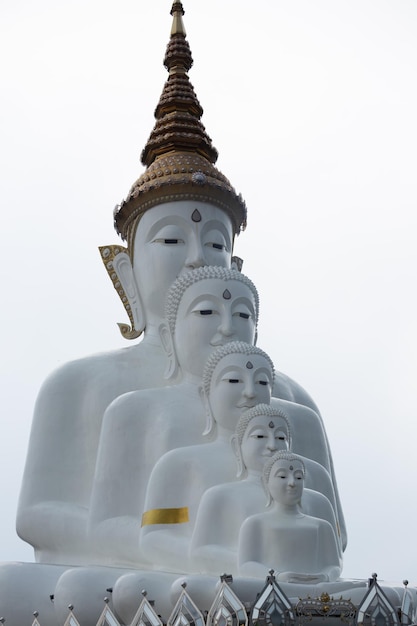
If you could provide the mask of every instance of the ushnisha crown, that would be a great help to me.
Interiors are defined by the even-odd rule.
[[[224,210],[231,219],[235,235],[246,227],[246,205],[241,195],[237,193],[228,180],[214,165],[218,157],[218,153],[200,120],[203,110],[197,98],[187,73],[193,62],[182,18],[184,10],[181,2],[174,1],[171,11],[173,18],[171,33],[163,64],[170,73],[155,111],[156,123],[141,156],[142,164],[146,166],[146,170],[133,185],[126,199],[115,208],[114,221],[116,230],[131,248],[138,219],[146,211],[156,205],[165,202],[184,200],[197,200],[213,204]]]

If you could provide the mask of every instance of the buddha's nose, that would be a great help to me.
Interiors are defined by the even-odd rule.
[[[199,241],[193,241],[190,245],[188,251],[187,257],[185,263],[185,267],[189,270],[195,269],[206,265],[206,262],[203,251],[203,247]]]
[[[233,335],[234,334],[234,330],[232,317],[228,312],[224,312],[222,316],[221,323],[219,327],[219,332],[224,336],[229,337]]]
[[[255,392],[255,388],[253,382],[254,381],[247,381],[247,383],[245,385],[243,393],[246,398],[254,398],[256,394]]]
[[[276,451],[277,449],[275,435],[271,435],[273,436],[269,436],[267,444],[267,448],[272,452]]]

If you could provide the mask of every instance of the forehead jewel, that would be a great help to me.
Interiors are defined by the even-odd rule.
[[[293,465],[290,465],[289,469],[292,470],[294,469]]]
[[[231,294],[229,290],[228,289],[225,289],[224,293],[223,291],[223,298],[227,300],[231,299]]]
[[[269,422],[269,426],[271,429],[274,428],[275,425],[273,421],[272,420]]]
[[[246,364],[246,368],[248,369],[252,369],[253,367],[253,365],[249,360]]]
[[[202,218],[201,214],[198,209],[195,209],[192,214],[191,218],[193,222],[200,222]]]

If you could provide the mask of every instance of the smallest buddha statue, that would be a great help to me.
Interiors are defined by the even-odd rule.
[[[265,465],[263,471],[263,483],[268,499],[266,512],[248,518],[242,526],[239,536],[238,557],[239,573],[244,576],[263,578],[271,568],[275,570],[277,580],[291,583],[312,584],[337,581],[341,572],[341,564],[339,547],[333,528],[329,522],[303,513],[301,507],[305,475],[305,467],[302,457],[282,450],[272,457]]]

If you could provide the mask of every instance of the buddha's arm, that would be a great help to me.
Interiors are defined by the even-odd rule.
[[[43,551],[47,551],[49,561],[51,552],[56,552],[64,548],[76,553],[79,549],[85,549],[86,527],[86,512],[89,500],[98,436],[94,430],[98,415],[91,415],[90,424],[86,427],[83,402],[89,394],[85,388],[85,376],[80,375],[75,363],[69,363],[50,376],[42,387],[36,403],[28,451],[17,513],[17,532],[22,539],[33,545],[40,560],[44,560]]]
[[[89,561],[89,546],[86,535],[87,515],[87,509],[72,503],[51,500],[39,503],[27,508],[20,508],[16,526],[19,536],[34,547],[36,562],[43,563],[77,565]]]
[[[338,522],[342,545],[343,552],[347,547],[348,537],[346,525],[339,492],[338,486],[336,481],[334,465],[332,455],[329,447],[329,452],[331,471],[331,475],[333,483],[335,493],[337,513]]]
[[[243,576],[262,578],[266,576],[271,566],[264,563],[263,552],[263,525],[261,521],[262,516],[256,515],[249,518],[243,523],[239,533],[238,552],[238,562],[239,574]]]
[[[321,554],[324,562],[323,565],[323,571],[326,575],[328,581],[334,581],[339,578],[342,570],[342,561],[338,547],[338,543],[335,534],[331,525],[323,520],[321,520],[320,535],[319,554]]]
[[[337,507],[334,489],[332,481],[329,472],[318,463],[310,459],[306,458],[304,460],[306,468],[306,476],[305,485],[307,488],[320,493],[326,497],[331,504],[335,511],[337,517]]]
[[[192,502],[192,492],[193,474],[191,466],[187,461],[189,448],[181,448],[168,453],[161,458],[153,470],[149,481],[140,536],[140,546],[146,557],[154,563],[169,567],[186,567],[188,556],[191,529],[189,519]]]
[[[114,401],[106,411],[103,421],[91,500],[88,524],[88,536],[100,554],[110,557],[119,563],[135,563],[139,560],[139,535],[141,518],[146,487],[147,466],[146,445],[146,423],[149,411],[149,395],[146,391],[127,394]]]
[[[334,508],[326,496],[316,491],[305,488],[303,491],[301,506],[303,512],[308,515],[322,519],[330,523],[334,531],[340,556],[342,553],[342,549],[340,532]]]
[[[235,573],[237,568],[237,562],[236,539],[233,543],[233,535],[237,534],[239,529],[234,526],[235,516],[232,511],[233,501],[228,500],[223,486],[216,486],[205,492],[199,506],[190,548],[190,561],[196,571],[203,571],[218,574],[219,570]]]

